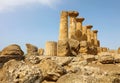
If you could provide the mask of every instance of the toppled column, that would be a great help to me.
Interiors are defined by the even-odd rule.
[[[87,26],[82,26],[82,36],[81,40],[83,41],[87,41]]]
[[[76,18],[76,39],[79,41],[81,41],[82,33],[82,23],[84,20],[84,18],[78,17],[80,18]]]
[[[89,45],[90,47],[91,45],[91,28],[94,26],[90,25],[87,25],[87,41]]]
[[[70,11],[68,12],[70,19],[70,23],[69,34],[69,38],[76,39],[75,35],[76,31],[76,17],[80,14],[76,11]]]
[[[45,54],[45,55],[52,56],[57,56],[57,42],[52,41],[48,41],[47,43],[46,41]]]
[[[98,30],[93,30],[94,38],[94,45],[97,46],[98,46],[98,42],[97,37]]]
[[[60,23],[60,27],[59,36],[59,40],[69,39],[68,38],[68,12],[67,11],[63,11],[61,12]]]

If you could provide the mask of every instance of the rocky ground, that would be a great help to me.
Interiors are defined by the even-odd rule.
[[[78,57],[66,57],[48,56],[44,56],[33,55],[25,56],[20,59],[17,59],[17,57],[20,58],[20,56],[13,56],[12,58],[7,56],[8,55],[2,56],[0,56],[0,67],[1,65],[0,72],[0,83],[120,83],[120,55],[110,55],[109,53],[102,53],[98,55],[82,55]],[[115,57],[117,56],[117,58]],[[7,61],[6,59],[7,57]]]
[[[39,53],[38,50],[36,47],[36,46],[30,44],[26,44],[27,48],[27,54],[24,55],[24,53],[21,49],[19,45],[14,44],[4,48],[0,53],[0,83],[120,83],[120,54],[112,52],[103,52],[99,53],[96,55],[84,54],[80,54],[76,56],[47,56],[43,55],[43,49],[40,49]],[[73,53],[73,54],[77,51],[72,51]]]

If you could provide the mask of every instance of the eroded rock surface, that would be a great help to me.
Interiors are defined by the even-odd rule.
[[[24,61],[20,61],[12,60],[8,62],[3,66],[3,73],[2,71],[3,77],[1,75],[0,80],[0,82],[3,83],[3,82],[6,83],[41,83],[42,79],[42,73],[40,69],[34,66],[27,65]]]
[[[26,44],[27,49],[27,53],[28,57],[30,55],[39,55],[38,52],[38,48],[35,46],[31,44]]]
[[[15,44],[11,44],[13,45],[10,45],[6,47],[2,50],[1,55],[23,55],[24,53],[21,49],[19,45]]]

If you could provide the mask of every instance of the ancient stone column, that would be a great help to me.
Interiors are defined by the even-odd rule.
[[[94,45],[94,33],[92,29],[91,31],[91,45],[95,46]]]
[[[97,34],[98,30],[93,30],[94,38],[94,45],[97,46],[98,46]]]
[[[91,28],[94,26],[90,25],[85,26],[87,27],[87,41],[89,44],[90,46],[91,44]]]
[[[100,42],[101,41],[97,40],[97,46],[100,47]]]
[[[69,34],[69,38],[75,39],[76,37],[75,38],[76,28],[76,17],[80,14],[76,11],[70,11],[68,12],[70,19],[70,23]]]
[[[80,17],[78,18],[76,18],[76,23],[77,21],[76,26],[76,30],[81,30],[82,32],[82,23],[84,20],[84,18]]]
[[[45,51],[45,55],[52,56],[57,56],[57,42],[52,41],[48,41],[47,43],[46,41]]]
[[[87,41],[87,26],[82,26],[82,36],[81,40],[83,41]]]
[[[76,18],[76,39],[79,41],[81,41],[82,33],[82,23],[84,20],[84,18],[78,17],[80,18]]]
[[[82,26],[82,34],[87,34],[87,26]]]
[[[68,12],[67,11],[63,11],[61,12],[60,23],[60,27],[59,36],[59,40],[63,40],[68,39]]]

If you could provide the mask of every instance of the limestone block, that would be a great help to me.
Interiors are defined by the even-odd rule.
[[[38,53],[39,55],[43,55],[44,53],[44,49],[40,48],[39,50],[38,48]]]
[[[48,41],[47,43],[46,41],[45,54],[45,55],[52,56],[57,56],[57,42],[52,41]]]
[[[70,54],[70,49],[69,45],[68,40],[60,40],[58,41],[57,50],[57,56],[69,56]]]
[[[54,61],[50,59],[43,59],[40,63],[39,65],[40,69],[42,72],[43,76],[45,80],[54,81],[58,80],[58,78],[64,74],[65,74],[65,71],[63,67],[59,65]]]
[[[82,54],[87,54],[88,52],[88,45],[87,41],[82,41],[80,42],[80,46],[79,53]]]
[[[69,44],[71,53],[73,56],[77,56],[79,52],[80,46],[80,42],[74,39],[70,39],[68,40]]]
[[[102,47],[102,52],[108,52],[109,49],[106,47]]]
[[[111,64],[115,63],[114,58],[111,54],[103,52],[103,53],[100,54],[99,58],[99,62],[103,64]]]
[[[40,69],[38,67],[29,65],[27,64],[23,61],[9,60],[11,61],[9,61],[6,63],[5,64],[3,67],[4,73],[3,72],[4,78],[5,79],[6,77],[6,81],[9,81],[7,82],[1,82],[1,77],[0,79],[0,83],[41,83],[43,79],[42,73]]]
[[[15,44],[11,44],[13,45],[10,45],[6,47],[2,50],[1,55],[23,55],[24,53],[21,49],[19,45]]]
[[[80,47],[87,47],[88,45],[87,41],[81,41],[80,43]]]
[[[26,44],[27,50],[27,55],[38,55],[38,48],[35,46],[31,44]]]
[[[98,54],[98,50],[96,46],[91,46],[89,47],[88,48],[88,54],[97,55]]]
[[[118,49],[118,54],[120,54],[120,46]]]
[[[80,54],[87,54],[88,52],[88,48],[86,47],[80,47],[80,51],[79,49]]]

